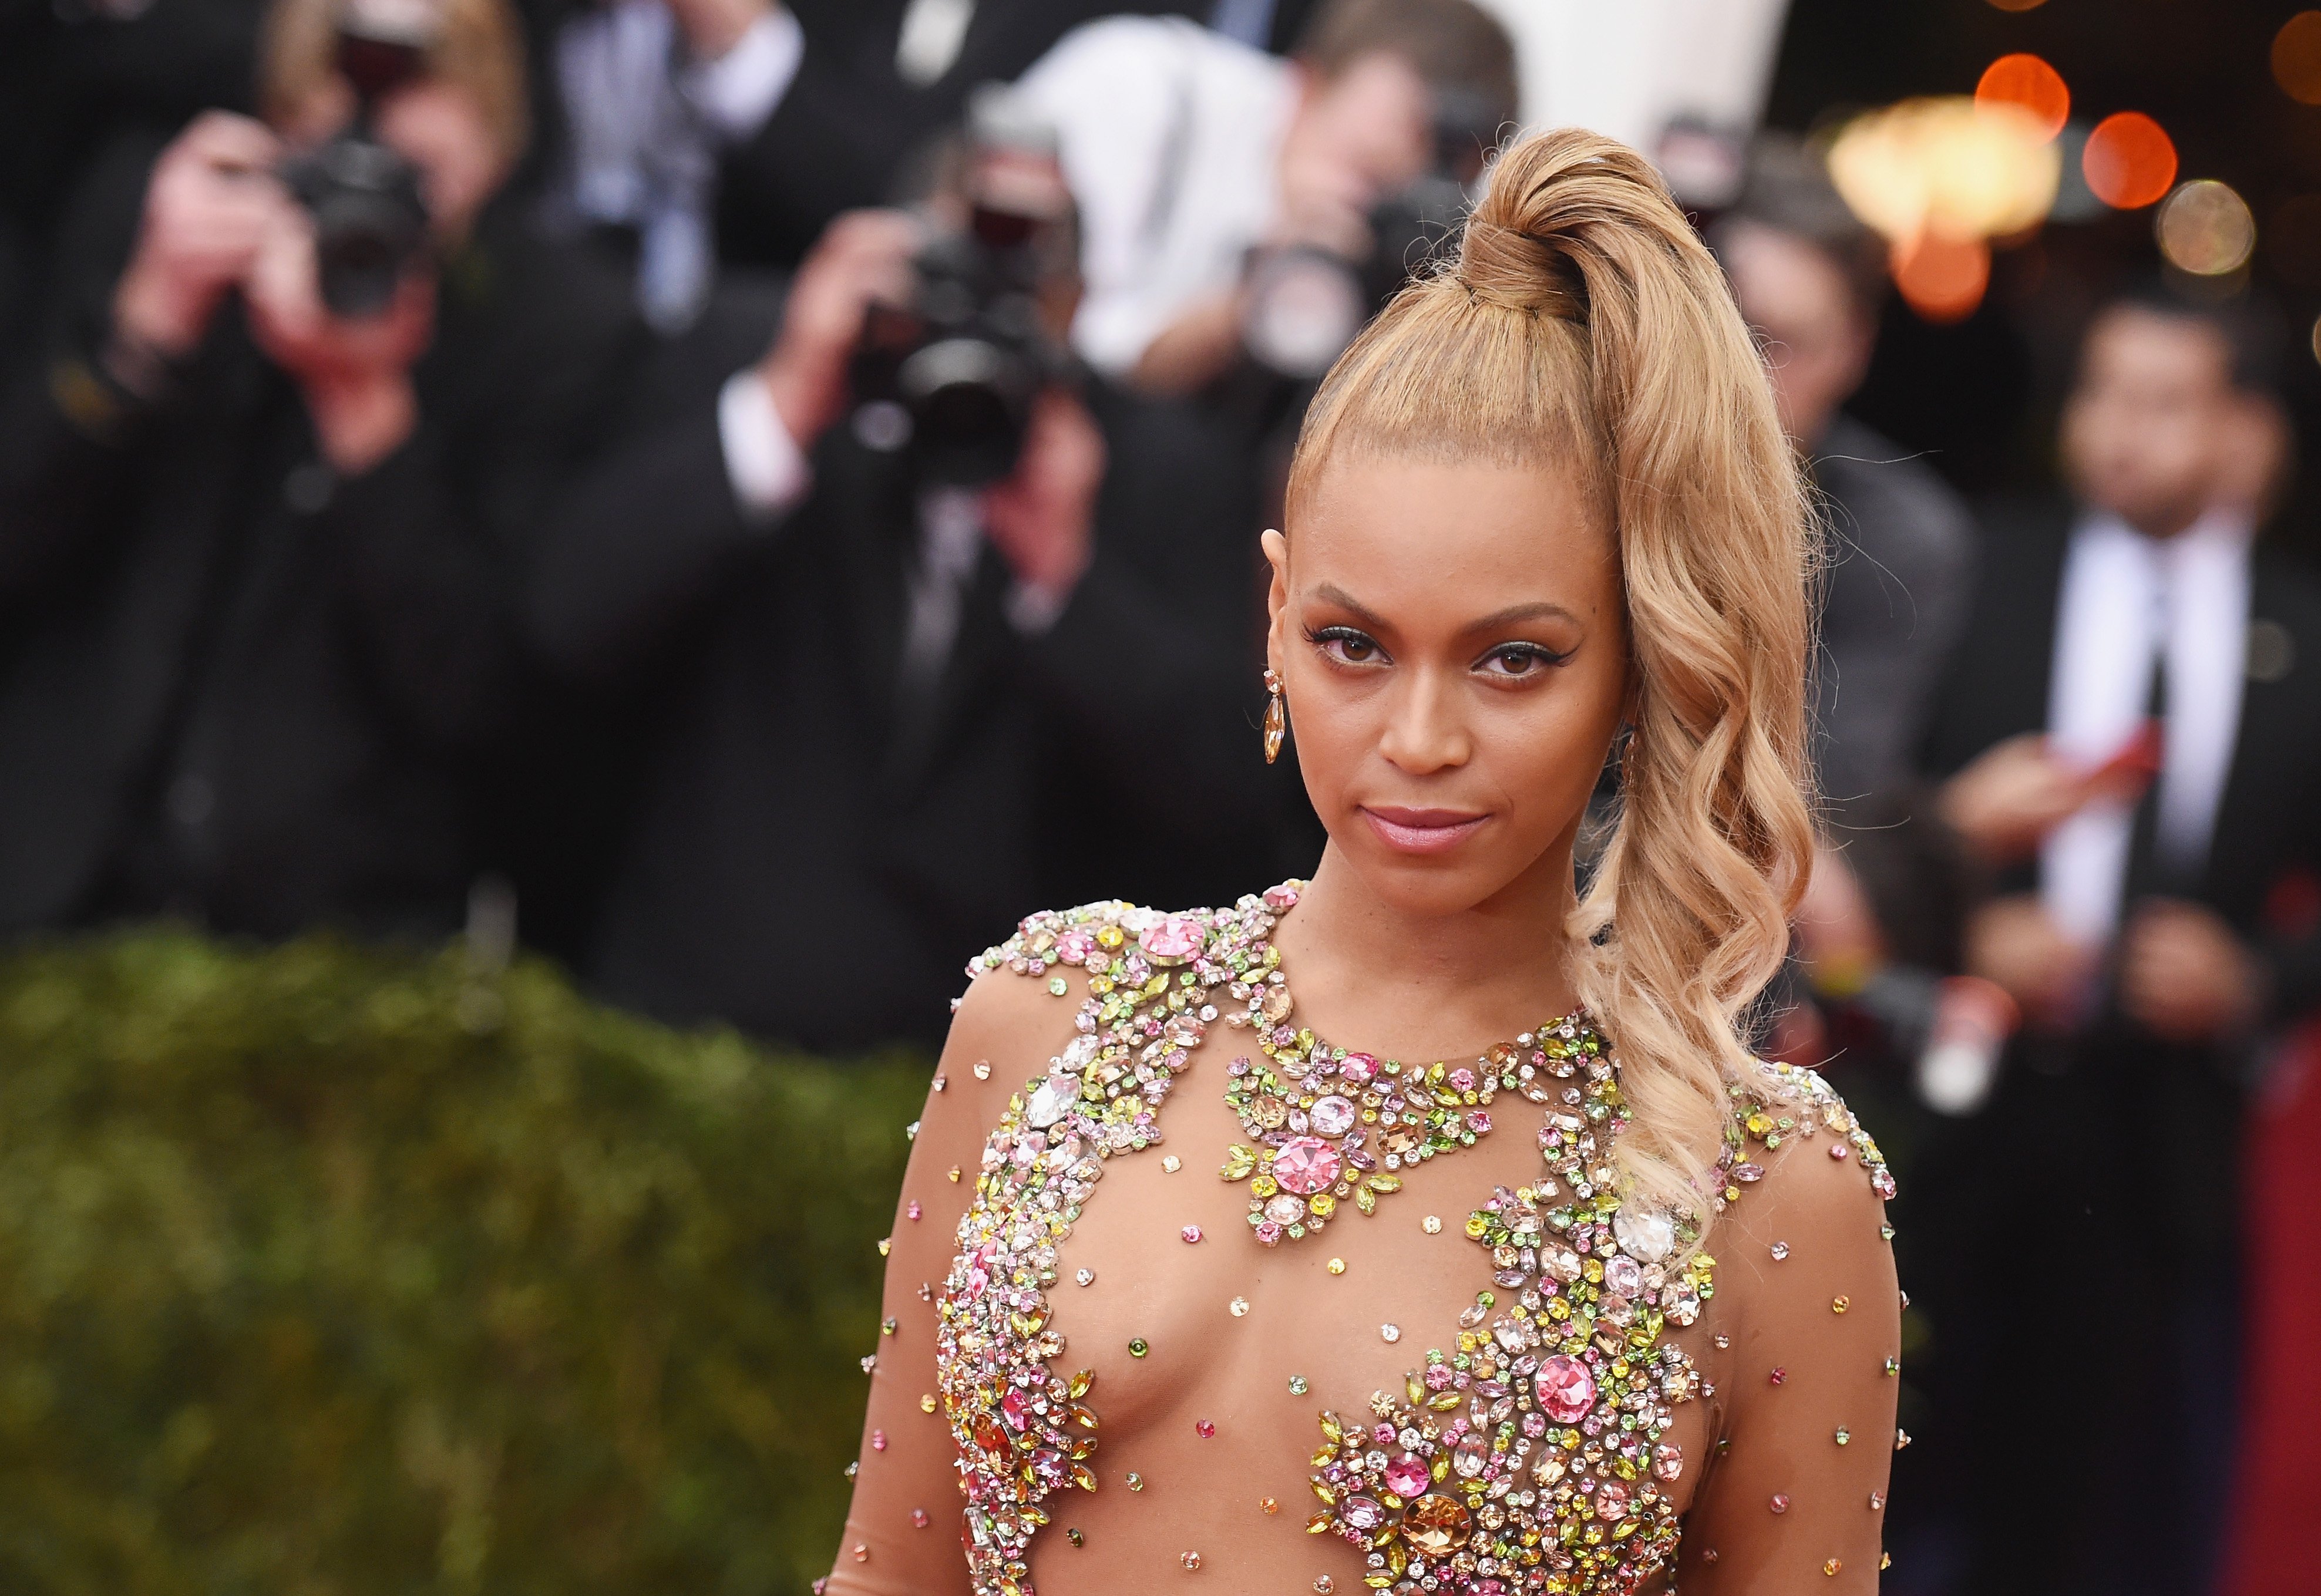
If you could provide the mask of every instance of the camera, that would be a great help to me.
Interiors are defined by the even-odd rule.
[[[350,318],[377,314],[391,303],[403,276],[426,243],[429,220],[418,169],[403,155],[377,138],[372,125],[378,100],[423,73],[426,39],[410,28],[365,31],[351,14],[341,25],[337,64],[357,94],[358,114],[349,129],[318,147],[290,157],[280,168],[281,181],[314,220],[318,297],[334,315]]]
[[[1280,376],[1304,381],[1318,379],[1370,318],[1457,233],[1463,222],[1470,186],[1479,176],[1497,131],[1487,99],[1468,90],[1439,91],[1434,105],[1434,150],[1430,167],[1404,188],[1379,199],[1368,216],[1369,250],[1358,260],[1307,245],[1269,251],[1252,261],[1242,326],[1244,346],[1260,365]]]
[[[1042,295],[1075,271],[1060,179],[1043,183],[1038,174],[1054,169],[1053,133],[1015,113],[1003,94],[985,94],[972,104],[968,133],[953,151],[965,215],[945,222],[938,205],[936,231],[915,258],[915,290],[907,307],[873,305],[851,369],[855,436],[873,449],[908,454],[918,480],[937,485],[978,486],[1005,479],[1016,467],[1037,394],[1066,370],[1066,357],[1048,331]]]

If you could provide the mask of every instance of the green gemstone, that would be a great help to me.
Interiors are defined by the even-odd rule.
[[[1149,1352],[1149,1345],[1145,1339],[1140,1337],[1130,1339],[1128,1349],[1133,1356],[1139,1358],[1146,1356]]]
[[[1306,1379],[1301,1374],[1294,1374],[1288,1379],[1288,1387],[1291,1394],[1300,1396],[1306,1394],[1309,1388]]]

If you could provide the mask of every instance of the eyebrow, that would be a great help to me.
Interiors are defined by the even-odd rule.
[[[1579,625],[1579,618],[1565,607],[1550,602],[1540,601],[1515,605],[1478,619],[1461,628],[1462,634],[1488,631],[1529,621],[1554,618]],[[1333,584],[1323,583],[1314,590],[1314,597],[1348,610],[1373,630],[1392,630],[1385,619]]]

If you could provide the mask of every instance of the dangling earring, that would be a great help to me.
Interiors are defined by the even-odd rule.
[[[1276,671],[1268,667],[1262,676],[1270,697],[1262,721],[1262,744],[1265,760],[1270,765],[1276,761],[1285,739],[1287,729],[1286,709],[1281,681]]]

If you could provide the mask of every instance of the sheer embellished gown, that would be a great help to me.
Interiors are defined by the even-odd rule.
[[[1298,898],[1293,883],[1223,911],[1166,915],[1115,902],[1036,917],[978,961],[919,1125],[893,1234],[853,1504],[830,1596],[1148,1591],[1778,1592],[1875,1590],[1897,1409],[1899,1300],[1882,1203],[1893,1186],[1874,1144],[1817,1075],[1771,1065],[1741,1085],[1705,1236],[1616,1198],[1610,1154],[1628,1119],[1615,1047],[1576,1014],[1450,1060],[1386,1059],[1310,1029],[1272,930]]]

